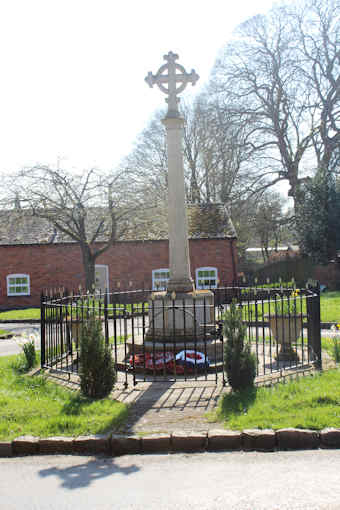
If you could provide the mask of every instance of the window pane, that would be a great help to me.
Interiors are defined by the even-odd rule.
[[[8,294],[13,295],[28,295],[30,291],[29,282],[29,276],[24,275],[12,276],[9,275],[7,278],[7,284]]]
[[[213,268],[198,268],[196,271],[196,275],[197,275],[196,279],[197,283],[196,284],[198,289],[203,289],[216,288],[217,286],[217,269]]]
[[[153,270],[152,274],[153,278],[153,289],[158,290],[165,290],[167,286],[167,282],[168,282],[170,276],[170,272],[169,269],[161,269],[159,270]]]

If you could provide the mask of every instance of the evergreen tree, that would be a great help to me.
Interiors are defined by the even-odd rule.
[[[82,393],[87,396],[93,398],[102,398],[106,396],[111,392],[116,380],[116,374],[110,348],[106,344],[102,332],[102,322],[94,317],[90,317],[88,321],[83,324],[80,337],[80,384]]]
[[[228,382],[234,391],[241,390],[253,386],[256,373],[256,358],[250,351],[250,345],[245,343],[247,325],[242,322],[242,309],[237,307],[236,301],[234,299],[230,306],[230,309],[226,311],[223,330],[226,340],[224,356],[225,354],[225,369],[227,376]]]
[[[334,175],[329,172],[319,170],[313,179],[310,179],[300,187],[298,206],[296,210],[296,227],[300,248],[303,254],[310,256],[315,263],[326,263],[336,257],[337,244],[337,232],[340,226],[340,195],[336,188],[336,179]]]

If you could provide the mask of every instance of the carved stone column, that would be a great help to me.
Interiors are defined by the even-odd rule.
[[[188,240],[188,233],[187,212],[185,202],[184,173],[183,168],[182,143],[182,135],[184,120],[179,117],[167,117],[162,121],[166,128],[167,140],[168,166],[168,217],[169,239],[169,255],[170,279],[167,286],[168,292],[189,292],[193,290],[194,286],[190,271],[190,264]]]

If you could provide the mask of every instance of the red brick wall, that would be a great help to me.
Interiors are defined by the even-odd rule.
[[[41,289],[65,287],[69,289],[77,289],[80,285],[84,286],[84,274],[79,246],[72,244],[57,244],[55,245],[30,245],[0,246],[0,308],[6,308],[32,306],[39,306]],[[168,241],[137,241],[135,242],[121,242],[117,243],[97,259],[96,264],[105,264],[109,266],[109,276],[110,288],[115,288],[119,280],[121,288],[127,287],[131,280],[133,288],[139,288],[144,284],[145,288],[151,288],[152,276],[152,269],[168,268]],[[192,276],[195,280],[195,271],[197,267],[210,266],[217,267],[220,281],[231,283],[234,277],[231,250],[232,245],[236,262],[235,241],[224,239],[190,240],[189,244]],[[30,275],[31,296],[7,296],[7,288],[6,275],[19,273]]]

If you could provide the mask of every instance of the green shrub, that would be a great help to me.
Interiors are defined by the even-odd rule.
[[[102,322],[94,317],[90,317],[87,322],[82,325],[80,336],[80,384],[82,393],[87,396],[93,398],[102,398],[106,396],[111,392],[116,380],[116,374],[110,348],[105,345],[105,341],[102,332]]]
[[[230,309],[226,311],[225,315],[223,332],[226,339],[224,351],[225,358],[224,367],[229,385],[231,386],[232,390],[237,391],[254,386],[254,381],[256,374],[256,358],[250,351],[250,346],[245,341],[247,325],[242,322],[242,310],[237,307],[235,299],[230,305]]]
[[[339,363],[340,361],[340,340],[339,338],[335,338],[334,340],[332,352],[332,356],[335,361],[335,362]]]
[[[34,340],[27,341],[29,342],[24,343],[22,347],[26,362],[26,368],[27,370],[31,370],[37,363],[37,357],[35,347]]]
[[[336,363],[340,363],[340,324],[335,325],[332,325],[331,330],[332,333],[330,337],[322,338],[322,346],[328,353]]]
[[[27,340],[27,336],[24,333],[24,337],[18,338],[17,343],[21,348],[23,352],[18,355],[15,359],[12,364],[13,369],[18,372],[23,373],[27,372],[37,365],[38,361],[37,353],[35,347],[35,338],[33,334],[29,335],[30,340]]]

